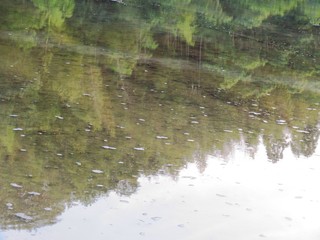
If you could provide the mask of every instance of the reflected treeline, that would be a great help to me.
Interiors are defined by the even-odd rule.
[[[228,159],[239,145],[254,158],[260,143],[264,143],[269,161],[276,162],[282,158],[284,150],[290,148],[296,156],[312,156],[318,144],[319,134],[319,42],[319,2],[310,0],[284,1],[217,1],[213,0],[189,1],[168,0],[159,2],[149,1],[40,1],[13,1],[3,0],[0,18],[0,37],[0,94],[1,116],[0,131],[1,183],[0,188],[1,228],[32,228],[55,222],[58,215],[67,207],[78,202],[89,205],[98,197],[113,191],[126,195],[135,192],[138,186],[137,178],[141,175],[166,174],[176,178],[177,172],[189,162],[196,162],[202,172],[206,166],[206,156],[210,154]]]

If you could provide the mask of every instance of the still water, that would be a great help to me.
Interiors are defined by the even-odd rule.
[[[305,239],[316,240],[320,238],[320,227],[317,220],[320,212],[320,197],[318,186],[320,179],[319,111],[320,105],[320,3],[311,0],[279,1],[238,0],[162,1],[81,1],[3,0],[0,10],[0,239],[163,239],[218,240],[249,239]]]

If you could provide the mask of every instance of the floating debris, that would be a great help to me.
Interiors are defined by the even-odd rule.
[[[57,116],[59,115],[55,116],[57,119],[61,120],[65,119],[61,116]]]
[[[103,188],[105,186],[101,184],[97,184],[96,187],[101,188]]]
[[[157,139],[168,139],[168,137],[164,136],[156,136]]]
[[[28,150],[24,149],[20,149],[21,152],[26,152]]]
[[[191,121],[192,124],[199,124],[199,122],[197,121]]]
[[[13,131],[23,131],[23,128],[14,128]]]
[[[194,142],[194,140],[192,139],[187,139],[188,142]]]
[[[122,161],[117,162],[120,164],[124,164],[124,162]]]
[[[82,165],[81,162],[76,162],[77,165],[80,166]]]
[[[92,170],[93,173],[98,174],[102,174],[104,172],[101,170],[93,169],[95,170]]]
[[[28,192],[29,195],[35,196],[39,196],[42,195],[38,192]]]
[[[84,93],[81,95],[89,97],[92,95],[88,93]]]
[[[144,151],[145,149],[142,147],[135,147],[134,150],[140,151]]]
[[[16,114],[13,114],[9,115],[9,116],[14,118],[19,116]]]
[[[224,130],[224,132],[230,133],[234,132],[231,130]]]
[[[145,122],[145,119],[139,118],[141,119],[137,119],[140,120],[138,121]]]
[[[11,186],[15,188],[22,188],[22,186],[18,184],[14,183],[10,183]]]
[[[48,207],[44,208],[45,211],[52,211],[52,208]]]
[[[114,147],[109,146],[105,145],[106,146],[102,146],[102,148],[110,150],[116,150],[116,148]]]
[[[34,219],[32,217],[27,215],[24,213],[16,213],[15,216],[25,221],[30,221]]]
[[[60,157],[64,156],[63,155],[62,153],[57,153],[56,155]]]

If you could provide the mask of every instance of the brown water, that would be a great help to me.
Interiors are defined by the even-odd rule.
[[[319,125],[320,85],[319,78],[319,4],[315,1],[237,1],[179,1],[150,2],[128,1],[123,3],[108,1],[3,1],[0,16],[0,167],[0,228],[4,239],[141,239],[259,239],[265,237],[271,239],[319,239],[320,231],[316,223],[320,197],[316,190],[320,172]]]

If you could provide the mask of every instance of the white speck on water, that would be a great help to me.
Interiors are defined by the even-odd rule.
[[[309,134],[311,132],[304,130],[296,130],[296,132],[301,133],[305,133]]]
[[[13,114],[9,115],[9,116],[14,118],[19,116],[16,114]]]
[[[52,211],[52,208],[48,207],[44,208],[45,211]]]
[[[116,150],[116,148],[114,147],[109,146],[105,145],[106,146],[102,146],[102,148],[110,150]]]
[[[37,196],[42,195],[38,192],[36,192],[32,191],[34,192],[28,192],[29,195]]]
[[[120,164],[124,164],[124,162],[122,161],[117,162]]]
[[[89,97],[92,95],[88,93],[84,93],[81,95]]]
[[[156,136],[157,139],[168,139],[168,137],[164,136]]]
[[[280,125],[287,124],[286,120],[279,119],[281,120],[276,120],[276,123]]]
[[[14,128],[13,131],[23,131],[23,128]]]
[[[26,152],[28,150],[24,149],[20,149],[21,152]]]
[[[234,132],[231,130],[224,130],[224,132],[230,133]]]
[[[55,116],[57,119],[61,120],[65,119],[61,116],[57,116],[59,115]]]
[[[93,173],[98,174],[102,174],[104,172],[101,170],[93,169],[95,170],[92,170]]]
[[[10,210],[14,209],[13,208],[13,204],[11,203],[6,203],[7,208]]]
[[[194,142],[194,140],[192,139],[187,139],[188,142]]]
[[[60,153],[55,154],[60,157],[62,157],[64,155]]]
[[[192,124],[199,124],[199,122],[197,121],[191,121]]]
[[[32,217],[27,215],[24,213],[16,213],[15,216],[25,221],[30,221],[34,219]]]
[[[145,149],[142,147],[135,147],[134,150],[140,151],[144,151]]]
[[[145,122],[145,119],[139,118],[141,119],[137,119],[140,120],[138,121]]]
[[[258,112],[257,112],[250,112],[248,113],[256,116],[258,116],[262,114]]]
[[[81,162],[76,162],[77,165],[80,166],[82,165]]]
[[[14,183],[10,183],[11,186],[15,188],[22,188],[22,186],[18,184]]]

